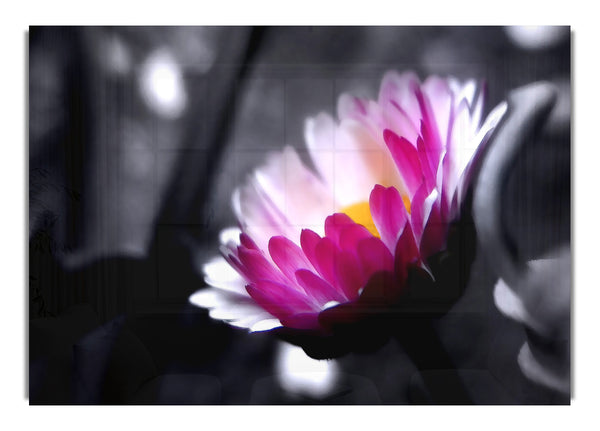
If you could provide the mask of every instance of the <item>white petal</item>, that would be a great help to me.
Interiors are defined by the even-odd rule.
[[[455,161],[455,172],[459,178],[481,142],[473,139],[473,131],[471,114],[467,105],[463,102],[459,106],[455,112],[455,116],[451,133],[449,147],[452,151],[452,155]]]
[[[222,292],[215,288],[207,288],[194,292],[189,298],[189,302],[196,306],[203,308],[211,309],[225,303],[226,299]]]
[[[406,113],[402,106],[403,111],[400,111],[397,106],[388,101],[383,107],[382,105],[385,122],[378,130],[378,135],[382,137],[382,131],[386,128],[392,130],[397,135],[404,138],[413,143],[416,142],[419,135],[418,125],[415,125],[412,119]]]
[[[382,80],[378,99],[380,106],[385,106],[388,101],[393,100],[402,107],[417,127],[419,126],[421,117],[419,105],[413,90],[413,86],[420,84],[419,78],[412,72],[407,72],[400,74],[395,71],[390,71],[385,74]]]
[[[267,163],[255,171],[249,183],[240,190],[234,202],[236,214],[242,223],[244,230],[248,233],[261,249],[267,249],[270,237],[277,235],[284,235],[299,244],[301,228],[318,228],[322,230],[324,219],[335,210],[335,204],[328,188],[316,175],[303,164],[295,150],[287,146],[282,152],[269,156]]]
[[[249,296],[239,295],[215,288],[206,288],[198,291],[191,295],[189,299],[190,303],[199,307],[209,309],[209,316],[216,320],[223,320],[233,326],[244,328],[249,328],[261,322],[271,321],[275,318],[267,312],[252,300]],[[262,323],[263,327],[267,327],[265,323]]]
[[[474,139],[477,147],[490,130],[496,127],[502,119],[506,111],[508,106],[506,102],[502,102],[494,108],[490,113],[481,127],[478,132]]]
[[[473,106],[475,99],[475,95],[477,91],[477,85],[476,81],[471,79],[466,82],[456,91],[457,97],[455,101],[456,104],[460,104],[463,99],[467,101],[470,107],[474,107]]]
[[[211,318],[218,320],[228,320],[239,321],[253,316],[262,315],[264,310],[254,303],[238,303],[236,304],[224,304],[221,306],[216,307],[210,310],[209,314]]]
[[[424,230],[427,223],[434,203],[437,199],[439,195],[437,189],[433,189],[429,196],[426,198],[423,204],[423,223],[422,230]]]
[[[239,294],[247,295],[245,288],[246,283],[242,276],[234,269],[229,264],[223,257],[217,256],[208,261],[203,267],[203,271],[205,275],[204,279],[206,283],[212,286]]]
[[[402,190],[403,183],[382,138],[376,140],[363,124],[353,119],[344,119],[337,128],[330,117],[323,115],[307,122],[306,131],[306,137],[313,161],[333,197],[335,207],[331,209],[337,211],[344,207],[360,202],[368,201],[370,193],[374,185],[395,186]]]
[[[289,229],[289,222],[271,200],[260,187],[255,179],[251,179],[246,185],[238,189],[234,196],[234,211],[244,230],[255,241],[259,248],[266,249],[269,239],[275,235],[294,235]]]
[[[446,80],[435,76],[431,76],[423,83],[422,88],[424,92],[429,100],[435,119],[439,133],[439,135],[443,143],[446,144],[448,135],[448,130],[450,118],[450,114],[453,107],[452,93]]]
[[[483,109],[485,94],[483,87],[479,92],[477,98],[471,106],[471,122],[472,132],[471,130],[472,135],[475,135],[480,125],[481,119],[482,121]]]
[[[220,233],[219,235],[220,243],[225,245],[232,241],[237,245],[239,245],[239,235],[241,234],[241,230],[239,228],[235,227],[228,227],[230,228],[223,229]]]
[[[250,327],[250,332],[254,332],[267,331],[282,326],[281,322],[277,319],[275,318],[272,318],[268,319],[262,320],[254,324]]]
[[[290,147],[285,147],[279,165],[279,172],[275,175],[270,175],[261,170],[257,171],[257,179],[267,195],[272,198],[291,226],[297,230],[298,236],[289,238],[299,243],[299,232],[304,227],[321,226],[326,216],[335,211],[335,203],[328,187],[311,171],[303,164],[295,150]]]
[[[237,320],[229,321],[228,324],[239,328],[250,329],[254,325],[260,322],[273,319],[273,316],[263,310],[252,315],[249,315],[243,318]]]

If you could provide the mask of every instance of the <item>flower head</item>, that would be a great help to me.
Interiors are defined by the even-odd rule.
[[[483,96],[473,81],[462,84],[454,79],[429,78],[422,84],[414,73],[388,72],[383,79],[377,102],[342,94],[338,103],[338,122],[324,112],[306,122],[305,139],[315,170],[309,169],[291,147],[270,156],[264,166],[256,170],[245,184],[234,193],[232,204],[241,228],[221,232],[221,255],[204,265],[205,280],[211,287],[197,292],[189,299],[196,305],[209,308],[211,317],[254,331],[281,327],[327,332],[329,328],[319,317],[323,311],[340,304],[357,303],[377,299],[394,302],[405,289],[410,267],[427,268],[427,259],[445,246],[449,223],[456,214],[468,163],[473,153],[501,118],[505,106],[498,107],[480,128]]]

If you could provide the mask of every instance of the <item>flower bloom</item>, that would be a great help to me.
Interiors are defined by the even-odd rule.
[[[373,280],[386,280],[391,287],[384,295],[391,301],[403,292],[411,264],[427,268],[427,258],[444,248],[449,223],[456,214],[461,190],[472,154],[502,117],[506,106],[497,107],[480,128],[484,97],[473,80],[463,84],[454,79],[431,77],[422,83],[414,73],[388,72],[383,78],[377,102],[342,94],[337,107],[339,121],[324,113],[306,121],[305,139],[315,170],[309,169],[292,148],[287,147],[280,153],[270,155],[265,165],[254,172],[247,183],[234,192],[233,207],[241,229],[227,229],[221,233],[221,254],[204,265],[205,280],[211,287],[199,290],[189,298],[193,304],[210,309],[210,316],[253,331],[268,330],[276,327],[328,331],[318,319],[321,312],[338,304],[357,302],[381,294]]]

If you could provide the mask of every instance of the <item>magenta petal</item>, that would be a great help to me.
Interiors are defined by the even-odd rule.
[[[359,290],[363,287],[365,281],[358,261],[353,253],[346,251],[340,251],[336,257],[335,262],[335,274],[338,282],[347,297],[351,300],[356,299],[359,295]]]
[[[378,271],[392,271],[394,267],[394,258],[386,246],[379,238],[373,237],[360,240],[357,246],[358,255],[365,274],[371,274]]]
[[[439,202],[435,202],[433,206],[426,224],[424,230],[420,245],[421,254],[423,258],[427,258],[441,249],[444,245],[448,228],[448,223],[443,220],[442,217],[441,210]]]
[[[417,139],[417,148],[423,172],[423,178],[428,190],[432,190],[436,184],[436,177],[438,165],[438,160],[439,156],[438,152],[427,147],[423,139],[420,135]]]
[[[312,269],[312,266],[304,254],[300,247],[284,236],[275,236],[270,239],[268,244],[269,252],[274,262],[288,279],[294,283],[296,282],[295,273],[297,269],[304,268]]]
[[[457,179],[454,161],[450,153],[447,152],[442,163],[443,175],[442,181],[443,181],[440,198],[442,219],[447,219],[450,211],[450,205],[455,192]]]
[[[421,255],[411,228],[409,223],[407,223],[405,228],[398,241],[395,252],[395,269],[400,281],[402,282],[407,278],[408,272],[408,267],[413,264],[418,264],[421,260]]]
[[[406,184],[409,193],[411,198],[414,193],[421,183],[423,179],[423,174],[418,152],[414,145],[404,138],[397,135],[389,129],[385,129],[383,133],[384,140],[393,157],[395,163]]]
[[[397,242],[395,252],[396,261],[400,260],[406,262],[413,263],[417,263],[420,259],[421,254],[418,247],[410,224],[408,222],[404,229]]]
[[[421,112],[422,121],[421,124],[421,135],[427,145],[429,151],[434,152],[441,153],[443,147],[438,130],[437,124],[428,98],[421,90],[420,88],[416,87],[415,90],[415,94],[418,101]]]
[[[449,130],[449,124],[453,115],[454,107],[454,95],[447,80],[432,76],[425,81],[422,86],[422,90],[427,99],[436,123],[436,129],[445,144]]]
[[[350,251],[356,253],[357,246],[360,241],[364,239],[370,238],[374,238],[367,228],[357,223],[344,227],[340,234],[339,245],[340,249]]]
[[[259,250],[259,248],[256,244],[250,237],[250,236],[243,232],[241,232],[239,238],[240,236],[240,242],[244,247],[248,249]]]
[[[373,274],[369,279],[359,299],[359,303],[369,307],[384,307],[395,302],[405,287],[405,283],[399,284],[392,272],[384,271],[380,271]]]
[[[265,257],[260,251],[247,249],[243,247],[239,247],[238,250],[239,259],[242,265],[243,271],[247,278],[249,280],[253,282],[260,280],[271,280],[280,283],[286,283],[286,279],[283,276]]]
[[[333,241],[335,245],[339,246],[340,242],[340,235],[342,230],[350,225],[354,225],[355,223],[350,217],[343,213],[336,213],[332,215],[327,217],[325,221],[325,235]]]
[[[376,184],[370,195],[370,210],[376,227],[381,236],[382,240],[391,252],[395,249],[398,235],[402,230],[407,221],[408,217],[405,206],[399,193],[394,187],[387,188]]]
[[[299,269],[295,274],[298,283],[304,288],[305,292],[317,302],[321,306],[322,306],[331,301],[346,302],[348,299],[330,284],[309,270],[303,269]]]
[[[428,188],[424,182],[419,188],[415,194],[412,200],[411,205],[411,224],[413,228],[414,234],[418,242],[422,235],[424,227],[424,217],[429,215],[425,213],[425,201],[428,196]]]
[[[336,287],[338,287],[335,271],[335,262],[338,252],[337,248],[331,239],[327,237],[320,239],[315,248],[315,266],[320,275],[331,284]]]
[[[286,327],[291,328],[305,330],[316,330],[321,328],[318,318],[320,313],[314,312],[312,313],[299,313],[290,315],[283,318],[281,320],[282,325]]]
[[[313,231],[309,229],[303,229],[301,232],[300,241],[302,249],[305,255],[309,260],[312,264],[314,268],[317,268],[316,247],[319,242],[321,238],[318,234]]]
[[[307,296],[284,284],[274,282],[267,280],[261,280],[247,286],[246,289],[250,296],[266,310],[276,317],[281,318],[288,315],[303,312],[319,311],[318,306],[310,300]]]

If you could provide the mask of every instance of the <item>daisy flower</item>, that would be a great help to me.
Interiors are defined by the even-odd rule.
[[[339,305],[377,300],[395,302],[406,288],[410,267],[419,267],[428,270],[427,259],[445,247],[450,222],[456,217],[463,191],[469,181],[469,162],[476,149],[487,139],[505,111],[504,103],[494,109],[482,126],[483,92],[474,81],[460,82],[453,78],[429,77],[423,82],[412,72],[400,74],[392,71],[384,75],[377,100],[367,100],[344,94],[338,99],[337,120],[325,112],[307,120],[305,126],[305,140],[313,167],[307,166],[291,146],[267,157],[266,163],[255,171],[233,195],[233,208],[240,226],[221,232],[221,255],[210,260],[203,267],[207,288],[200,289],[189,298],[191,303],[208,309],[211,317],[251,331],[262,331],[280,327],[326,333],[331,329],[319,318],[323,311]]]

